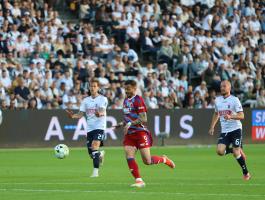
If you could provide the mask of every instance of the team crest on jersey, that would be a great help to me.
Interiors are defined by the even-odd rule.
[[[87,108],[86,111],[87,116],[88,115],[92,115],[95,114],[96,109],[92,108]]]
[[[124,104],[126,104],[126,107],[133,107],[133,102],[128,101]]]

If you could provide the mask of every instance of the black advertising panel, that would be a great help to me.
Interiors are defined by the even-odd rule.
[[[71,146],[85,146],[85,141],[86,132],[85,128],[86,124],[85,118],[78,120],[69,119],[64,110],[45,110],[35,111],[26,110],[22,111],[3,111],[3,121],[0,127],[0,147],[50,147],[60,143],[64,143]],[[215,144],[217,136],[220,131],[220,125],[216,127],[215,136],[209,136],[208,131],[212,116],[214,111],[209,109],[183,109],[175,110],[157,109],[148,111],[148,126],[153,135],[154,141],[154,145],[160,145],[162,141],[160,137],[161,133],[168,136],[164,141],[166,145],[200,145]],[[122,144],[123,136],[122,129],[116,130],[110,128],[122,120],[122,110],[108,110],[106,135],[105,146],[121,146]],[[245,119],[243,123],[244,142],[248,143],[257,142],[254,140],[252,141],[251,133],[252,129],[252,110],[248,109],[245,109]]]

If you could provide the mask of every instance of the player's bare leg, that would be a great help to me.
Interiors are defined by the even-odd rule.
[[[226,145],[224,144],[218,144],[217,146],[216,153],[220,156],[224,156],[226,153]]]
[[[217,151],[216,149],[217,154],[221,156],[226,155],[232,153],[233,153],[233,148],[229,146],[227,146],[224,144],[218,144],[217,147]]]
[[[246,180],[250,180],[251,176],[249,172],[248,171],[245,161],[245,160],[241,154],[241,148],[239,147],[235,148],[233,148],[233,154],[239,164],[242,169],[243,175],[243,179]]]
[[[150,150],[149,146],[148,148],[144,148],[140,149],[141,156],[144,163],[144,164],[149,165],[159,164],[163,163],[170,167],[171,168],[175,168],[175,165],[173,161],[171,160],[166,156],[165,155],[161,156],[151,156]]]
[[[102,150],[100,152],[99,163],[100,161],[100,166],[103,166],[105,157],[105,152],[106,151]]]
[[[244,152],[242,146],[240,149],[240,153],[244,160],[246,161],[247,158]]]
[[[145,184],[140,175],[138,166],[136,161],[135,160],[135,156],[137,149],[133,146],[125,146],[124,148],[128,165],[129,168],[132,174],[135,179],[135,184],[130,185],[133,187],[144,187],[145,185]]]
[[[100,152],[99,150],[101,141],[95,140],[93,140],[91,146],[91,156],[93,160],[93,164],[94,168],[91,176],[89,177],[95,178],[93,177],[97,177],[99,176],[99,172],[100,156]]]
[[[220,156],[226,155],[232,153],[233,153],[233,148],[229,147],[224,144],[218,144],[217,146],[216,153]],[[240,148],[240,153],[244,160],[246,160],[246,156],[242,148]]]

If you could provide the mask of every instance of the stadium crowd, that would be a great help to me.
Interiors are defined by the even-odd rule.
[[[213,108],[215,97],[219,92],[220,80],[231,80],[233,94],[239,97],[244,106],[257,107],[265,107],[265,0],[259,0],[113,0],[69,0],[65,1],[69,8],[80,19],[65,22],[60,19],[58,12],[60,1],[30,0],[2,0],[0,6],[0,100],[2,109],[54,109],[67,108],[78,109],[82,98],[88,94],[89,80],[94,77],[98,78],[102,88],[102,92],[109,99],[109,108],[121,110],[124,97],[123,82],[128,79],[135,79],[138,84],[138,93],[143,96],[148,108]]]

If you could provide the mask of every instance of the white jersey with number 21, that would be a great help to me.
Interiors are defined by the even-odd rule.
[[[86,114],[87,126],[87,132],[89,132],[98,129],[102,130],[106,130],[106,114],[105,112],[104,116],[98,117],[94,113],[100,108],[106,109],[108,105],[108,101],[107,98],[102,95],[98,95],[97,97],[93,98],[90,96],[87,97],[83,99],[82,103],[81,101],[80,111],[85,113]]]
[[[222,133],[227,133],[238,129],[242,129],[242,124],[240,120],[235,120],[233,119],[227,120],[223,117],[228,114],[231,115],[235,114],[239,112],[242,112],[243,110],[241,103],[238,98],[232,95],[231,95],[225,98],[222,96],[217,97],[215,101],[215,113],[216,111],[219,115],[220,116],[221,130]]]

